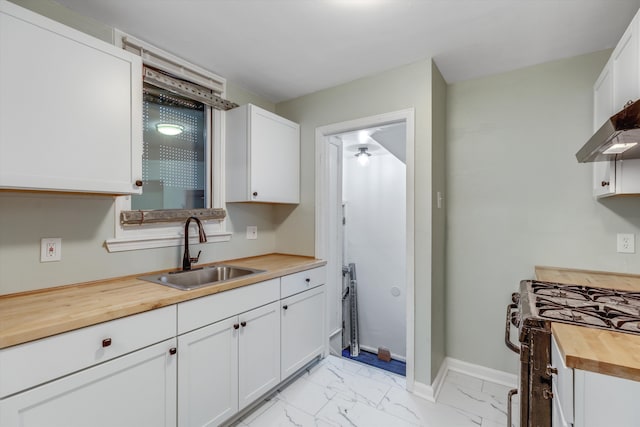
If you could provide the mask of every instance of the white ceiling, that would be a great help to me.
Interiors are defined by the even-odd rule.
[[[613,47],[640,6],[640,0],[107,0],[56,0],[62,5],[142,39],[208,69],[273,102],[280,102],[433,56],[446,81],[450,83]]]

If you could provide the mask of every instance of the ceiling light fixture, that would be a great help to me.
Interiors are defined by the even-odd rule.
[[[368,147],[359,147],[359,152],[354,155],[357,157],[358,163],[362,166],[366,166],[369,162],[369,158],[371,155],[368,151]]]
[[[160,123],[156,125],[156,127],[157,131],[164,135],[173,136],[181,134],[184,130],[184,127],[180,125],[167,123]]]

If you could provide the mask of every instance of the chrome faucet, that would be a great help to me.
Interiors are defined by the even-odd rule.
[[[189,249],[189,225],[192,219],[195,221],[198,227],[199,233],[199,242],[203,243],[207,242],[206,234],[203,226],[201,222],[197,217],[191,216],[186,220],[185,227],[184,235],[185,241],[184,246],[183,265],[182,269],[185,271],[191,270],[191,265],[198,262],[201,251],[199,251],[197,256],[193,258],[190,256]]]

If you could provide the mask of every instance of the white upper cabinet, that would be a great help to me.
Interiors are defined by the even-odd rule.
[[[247,104],[226,112],[226,202],[252,202],[298,204],[300,199],[300,130],[298,124],[251,104]]]
[[[640,33],[640,15],[637,14],[621,38],[608,61],[594,85],[594,111],[593,120],[594,132],[598,130],[611,116],[622,109],[627,102],[636,100],[640,98]],[[593,163],[593,195],[598,198],[626,194],[640,194],[640,158],[631,160],[603,161]]]
[[[612,68],[613,80],[613,102],[611,114],[609,116],[622,109],[627,102],[637,100],[640,96],[640,86],[639,63],[640,59],[638,29],[639,23],[638,15],[636,15],[618,43],[610,59]]]
[[[142,189],[135,184],[141,177],[142,138],[141,59],[135,55],[8,2],[0,0],[0,188],[7,189],[120,194],[140,193]]]

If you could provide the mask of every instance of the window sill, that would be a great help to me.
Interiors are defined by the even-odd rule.
[[[105,241],[105,245],[109,253],[135,250],[168,247],[180,246],[184,244],[184,236],[180,234],[167,233],[163,234],[144,236],[131,236],[109,239]],[[207,232],[207,239],[208,243],[219,242],[226,242],[231,240],[232,232]],[[196,233],[196,238],[191,243],[198,243]]]

